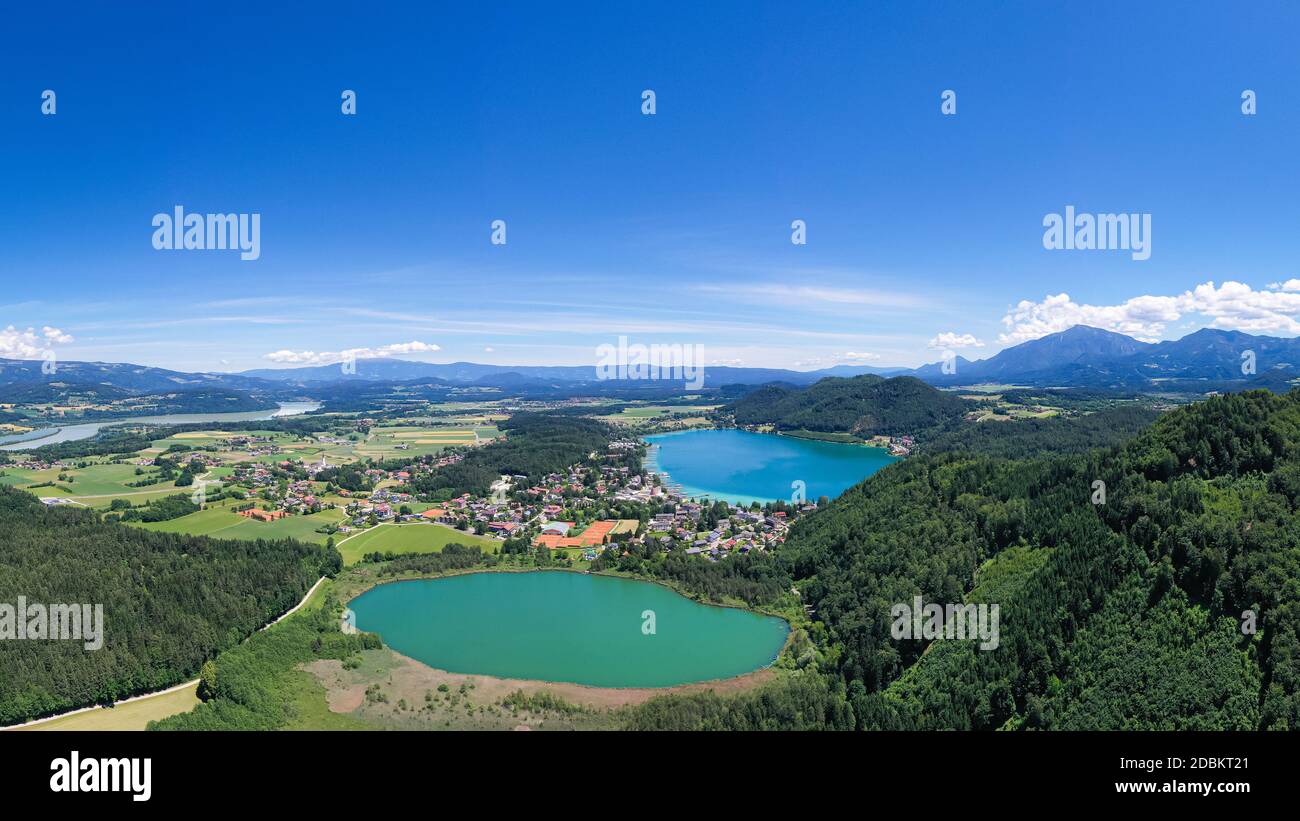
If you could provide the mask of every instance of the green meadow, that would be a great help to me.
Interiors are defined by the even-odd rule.
[[[13,468],[5,469],[0,477],[0,483],[24,489],[43,497],[75,498],[98,497],[85,500],[92,506],[99,506],[101,499],[106,506],[113,496],[126,496],[137,504],[146,499],[190,491],[185,488],[177,488],[172,481],[140,487],[132,487],[130,483],[145,480],[157,474],[157,469],[145,468],[143,474],[136,475],[137,466],[133,464],[104,464],[91,464],[84,468],[51,469],[36,471]],[[53,481],[53,486],[30,488],[34,484],[41,484]]]
[[[259,522],[239,515],[226,508],[215,506],[178,518],[162,522],[142,523],[128,523],[148,530],[211,536],[216,538],[248,540],[293,538],[302,541],[323,544],[329,537],[325,534],[316,532],[317,528],[342,521],[345,513],[340,509],[325,510],[311,515],[293,515],[271,522]]]
[[[404,525],[388,524],[378,526],[335,542],[346,564],[354,564],[365,554],[373,552],[412,553],[440,552],[447,544],[458,543],[468,546],[479,546],[486,552],[497,553],[501,543],[497,540],[480,536],[441,525],[417,523]]]

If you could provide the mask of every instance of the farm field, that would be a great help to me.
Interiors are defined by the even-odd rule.
[[[57,476],[60,470],[56,469],[41,470],[37,471],[23,469],[7,468],[0,477],[0,484],[16,487],[23,487],[27,485],[52,481],[57,481]]]
[[[625,425],[654,420],[672,415],[690,412],[704,414],[721,406],[714,404],[710,405],[635,405],[623,408],[619,413],[606,414],[595,417],[600,420],[611,423]],[[683,422],[703,421],[703,417],[682,418]]]
[[[1060,410],[1056,408],[1038,407],[1032,407],[1003,403],[999,403],[996,408],[979,410],[974,417],[977,421],[1008,421],[1018,419],[1048,418],[1059,414]]]
[[[134,488],[128,483],[140,481],[157,474],[156,470],[150,468],[142,475],[135,475],[136,466],[131,464],[97,464],[82,468],[49,469],[36,471],[12,468],[2,471],[0,483],[26,490],[38,496],[78,499],[93,507],[106,507],[115,496],[128,497],[135,505],[151,499],[179,493],[188,493],[190,489],[176,487],[171,481]],[[40,484],[54,482],[51,486],[31,488],[32,484]],[[72,481],[59,481],[59,474],[70,477]]]
[[[197,682],[176,691],[148,697],[109,708],[100,708],[56,719],[27,728],[22,731],[119,731],[123,730],[138,731],[145,730],[148,722],[188,711],[201,702],[197,696]]]
[[[472,445],[500,434],[495,427],[431,427],[409,426],[386,426],[373,428],[366,440],[356,444],[352,451],[355,456],[379,459],[388,459],[436,454],[450,446]]]
[[[356,563],[364,554],[372,552],[415,553],[437,552],[450,543],[481,547],[487,552],[498,552],[500,545],[499,541],[440,525],[416,523],[403,525],[389,524],[380,525],[336,542],[346,565]]]
[[[272,522],[260,522],[247,519],[219,505],[178,518],[162,522],[141,523],[135,522],[127,524],[158,532],[187,533],[193,535],[205,535],[217,538],[250,540],[291,538],[324,545],[329,536],[315,531],[321,526],[342,521],[345,513],[340,509],[324,510],[318,513],[307,515],[294,515]]]

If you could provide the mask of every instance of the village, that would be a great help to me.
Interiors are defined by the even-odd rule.
[[[51,476],[41,499],[48,505],[60,504],[82,484],[75,477],[112,474],[123,488],[122,499],[113,503],[111,513],[127,520],[172,521],[174,529],[185,530],[188,511],[223,509],[248,521],[250,527],[267,524],[267,538],[290,532],[271,524],[281,522],[297,535],[339,542],[382,525],[419,525],[444,528],[465,534],[463,542],[506,554],[543,550],[555,559],[592,561],[613,549],[620,555],[629,547],[641,554],[678,551],[715,562],[734,554],[766,551],[783,542],[792,519],[817,508],[814,503],[739,506],[720,501],[686,498],[676,486],[643,465],[646,444],[636,435],[615,439],[568,469],[540,476],[501,475],[486,493],[428,493],[429,479],[442,469],[460,463],[473,446],[446,449],[440,453],[361,460],[295,453],[295,442],[263,433],[227,433],[175,443],[156,453],[102,461],[23,460],[10,463],[8,469]],[[429,541],[393,533],[383,544],[404,550]],[[169,493],[198,507],[157,508]],[[319,431],[305,441],[328,445],[337,437]],[[358,420],[358,429],[375,424],[370,420]],[[441,544],[457,541],[454,535],[440,538]]]
[[[463,458],[459,452],[390,469],[354,465],[369,489],[353,490],[335,485],[338,467],[323,459],[312,461],[285,459],[274,462],[247,462],[236,465],[228,482],[249,489],[260,501],[247,503],[237,512],[254,520],[269,522],[293,515],[306,515],[341,507],[345,516],[327,530],[342,537],[383,524],[431,524],[499,540],[513,553],[523,548],[544,549],[556,555],[593,560],[612,546],[620,551],[627,546],[647,546],[666,553],[678,548],[714,562],[733,554],[767,550],[784,541],[791,517],[817,509],[813,502],[772,510],[688,499],[666,486],[658,475],[619,464],[629,451],[636,452],[644,446],[637,440],[615,440],[598,465],[576,464],[563,473],[552,473],[529,485],[525,475],[502,476],[485,496],[465,492],[440,501],[420,497],[411,482]],[[222,444],[264,453],[269,446],[253,437],[238,437]]]

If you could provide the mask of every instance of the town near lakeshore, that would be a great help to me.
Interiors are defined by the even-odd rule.
[[[55,455],[73,444],[44,447],[33,441],[31,453],[16,453],[0,469],[0,483],[30,490],[47,505],[72,505],[100,510],[104,518],[151,530],[246,539],[296,538],[338,546],[348,562],[416,552],[458,543],[505,555],[539,552],[552,564],[586,566],[600,557],[616,558],[631,550],[641,555],[678,551],[710,561],[771,549],[782,542],[793,520],[818,508],[816,501],[738,503],[685,496],[669,479],[647,468],[645,434],[703,428],[716,405],[591,404],[569,400],[550,403],[404,406],[374,414],[317,413],[241,422],[236,431],[199,423],[176,426],[121,421],[100,435],[105,442],[117,437],[133,452]],[[576,409],[598,422],[600,450],[584,453],[561,469],[531,473],[493,473],[491,483],[443,481],[439,478],[506,436],[499,426],[514,416]]]

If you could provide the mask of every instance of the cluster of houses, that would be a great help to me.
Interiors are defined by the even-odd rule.
[[[280,452],[280,448],[272,442],[270,437],[265,436],[245,435],[240,434],[222,439],[220,445],[234,451],[244,451],[255,457],[276,454]]]
[[[5,467],[12,468],[26,469],[35,471],[40,470],[46,470],[54,468],[62,469],[66,467],[61,461],[47,461],[35,459],[25,459],[23,460],[17,460],[6,464]]]
[[[540,510],[537,506],[496,498],[476,498],[467,493],[451,499],[425,511],[421,516],[439,523],[457,527],[471,528],[503,537],[512,536],[540,514]]]
[[[704,508],[699,504],[683,502],[676,506],[675,512],[657,514],[647,525],[647,539],[662,550],[671,550],[684,544],[687,555],[699,555],[715,561],[736,553],[748,553],[755,550],[764,551],[784,542],[789,526],[789,515],[784,511],[777,511],[770,514],[733,507],[728,516],[716,519],[708,531],[701,531],[701,521]],[[814,511],[817,505],[806,503],[798,509],[801,513]]]
[[[891,455],[902,456],[909,455],[915,444],[913,437],[909,436],[899,436],[895,437],[891,437],[889,444],[889,451]]]
[[[403,522],[420,521],[421,517],[417,514],[400,512],[401,506],[413,501],[413,495],[388,488],[381,488],[372,492],[367,500],[358,500],[351,503],[344,509],[350,519],[352,526],[361,527],[369,523],[372,519],[378,522],[387,522],[392,521]],[[345,532],[351,528],[345,525],[340,527],[340,531]]]
[[[268,466],[262,463],[247,463],[235,466],[232,476],[233,482],[245,485],[255,490],[261,488],[277,486],[278,480]]]
[[[876,446],[887,448],[891,455],[900,456],[908,456],[916,444],[912,436],[895,436],[875,435],[870,438],[870,443]]]

